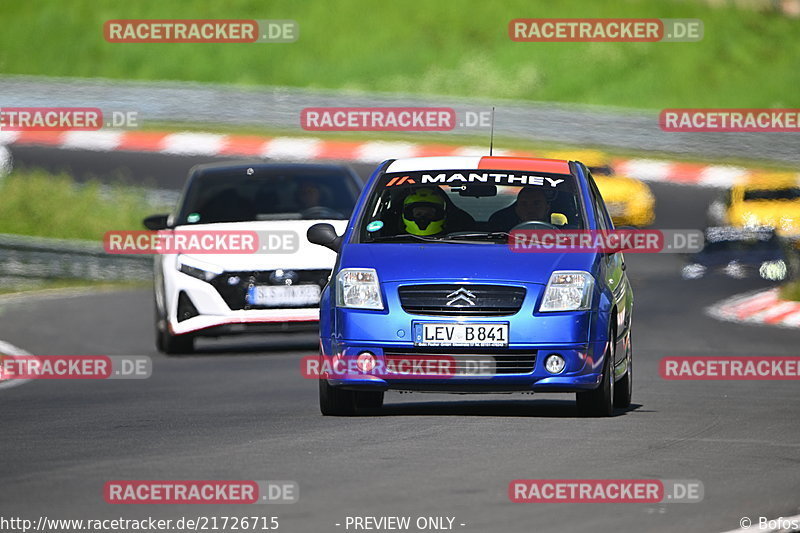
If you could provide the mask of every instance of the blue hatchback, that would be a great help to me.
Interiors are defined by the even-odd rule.
[[[338,236],[331,225],[319,223],[308,229],[308,241],[339,251],[337,261],[320,303],[321,361],[325,370],[319,381],[320,408],[324,415],[350,415],[362,408],[380,408],[387,390],[469,393],[494,392],[575,392],[579,413],[589,416],[610,416],[616,407],[630,406],[632,387],[631,315],[633,298],[622,254],[599,251],[525,253],[511,245],[514,234],[527,230],[551,232],[602,231],[613,229],[611,219],[588,169],[579,162],[515,157],[421,157],[386,161],[375,171],[362,192],[344,235]]]

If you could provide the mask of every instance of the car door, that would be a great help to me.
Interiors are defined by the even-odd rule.
[[[617,339],[622,338],[627,333],[630,323],[632,300],[632,293],[626,272],[625,260],[622,252],[603,253],[601,273],[603,277],[603,283],[607,285],[612,293],[617,310]],[[600,194],[590,174],[588,179],[593,206],[592,207],[596,218],[598,229],[602,231],[614,230],[613,224]],[[616,362],[622,360],[625,356],[625,351],[616,349]]]

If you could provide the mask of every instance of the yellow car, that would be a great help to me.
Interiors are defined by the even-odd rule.
[[[655,221],[655,198],[649,186],[642,181],[630,177],[616,175],[607,156],[600,151],[592,150],[567,151],[549,152],[546,156],[555,159],[563,159],[579,161],[585,164],[589,168],[613,220],[615,226],[649,226]]]
[[[767,226],[775,228],[777,235],[793,239],[800,238],[800,176],[795,173],[775,173],[750,174],[735,184],[726,194],[722,200],[722,205],[717,206],[718,219],[725,224],[738,227],[751,228]]]

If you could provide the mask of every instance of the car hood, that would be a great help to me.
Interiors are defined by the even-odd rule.
[[[729,216],[731,224],[739,226],[772,226],[781,234],[795,235],[800,233],[800,202],[792,201],[750,201],[735,205],[730,209]]]
[[[590,271],[599,254],[595,253],[536,253],[514,252],[506,245],[485,244],[423,243],[372,243],[368,244],[347,244],[342,249],[341,268],[375,268],[381,282],[453,280],[498,281],[509,281],[546,284],[553,270],[579,270]]]
[[[289,235],[294,241],[293,251],[266,251],[262,250],[258,253],[182,254],[198,261],[219,267],[226,271],[272,270],[279,268],[288,269],[332,269],[337,256],[333,251],[318,245],[311,244],[306,238],[306,232],[309,227],[320,222],[329,222],[341,234],[347,226],[347,220],[294,220],[290,221],[266,221],[193,225],[185,225],[175,228],[174,232],[195,231],[211,232],[222,231],[252,231],[259,232],[259,240],[265,233],[271,235]]]

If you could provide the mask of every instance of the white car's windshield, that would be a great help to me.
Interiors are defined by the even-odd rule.
[[[328,170],[321,172],[306,171],[291,173],[284,172],[248,174],[238,170],[227,173],[215,172],[195,177],[187,189],[177,220],[177,225],[270,220],[320,219],[348,220],[359,192],[348,175]]]

